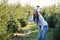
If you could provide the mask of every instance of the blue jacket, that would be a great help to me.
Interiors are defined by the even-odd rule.
[[[48,23],[44,20],[43,16],[39,13],[39,20],[38,25],[41,25],[41,30],[43,30],[44,26],[48,25]],[[33,16],[30,18],[29,16],[28,19],[31,23],[32,22],[33,22]],[[36,22],[33,23],[37,24]]]

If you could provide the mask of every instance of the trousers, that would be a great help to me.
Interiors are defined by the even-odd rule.
[[[42,34],[40,33],[41,27],[42,26],[38,26],[38,40],[46,40],[46,36],[48,29],[48,25],[44,26]]]

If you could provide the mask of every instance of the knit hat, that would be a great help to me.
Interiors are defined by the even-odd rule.
[[[39,12],[39,7],[38,6],[34,8],[34,12],[35,11]]]

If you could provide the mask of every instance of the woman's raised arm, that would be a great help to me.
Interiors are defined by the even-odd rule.
[[[30,11],[28,11],[27,19],[31,22],[33,21],[33,15],[30,19]]]

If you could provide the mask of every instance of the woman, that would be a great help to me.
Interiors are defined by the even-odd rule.
[[[29,17],[30,15],[30,11],[28,15],[28,19],[30,22],[34,22],[38,27],[38,40],[47,40],[45,39],[48,29],[48,25],[46,21],[44,20],[43,16],[39,13],[37,13],[39,12],[35,10],[31,18]]]

